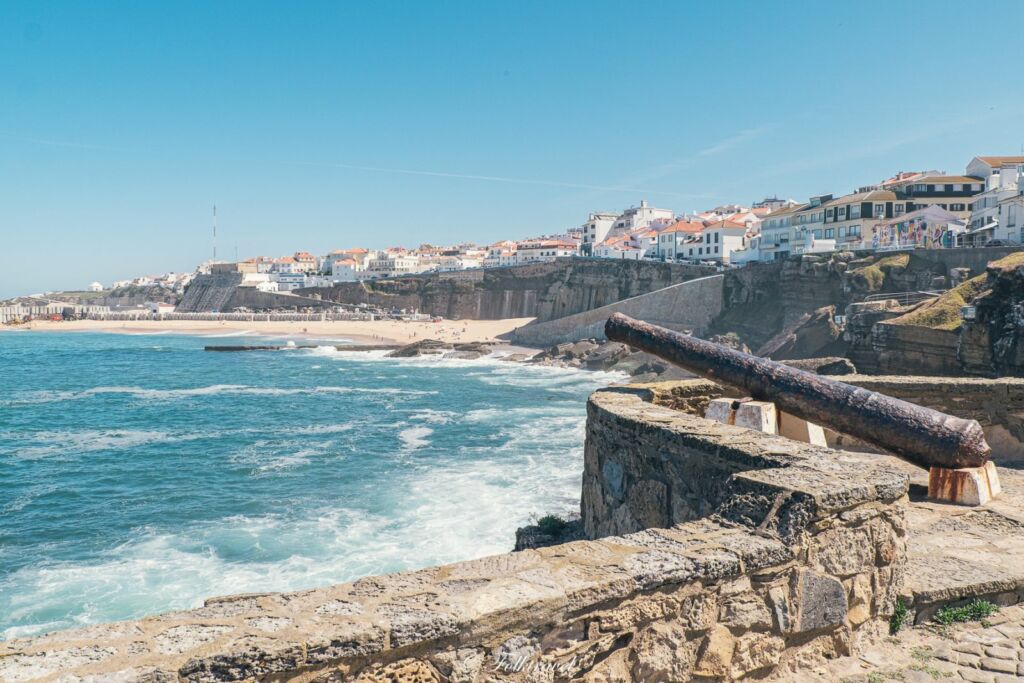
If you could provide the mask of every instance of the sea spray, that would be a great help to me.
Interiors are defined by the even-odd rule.
[[[376,574],[504,552],[512,546],[515,528],[541,512],[566,513],[578,507],[586,396],[622,376],[525,365],[488,357],[475,360],[386,359],[381,352],[339,352],[331,348],[248,354],[203,353],[204,338],[167,334],[157,350],[145,337],[96,334],[30,333],[0,337],[0,373],[7,381],[0,417],[0,511],[0,631],[6,638],[201,605],[205,597],[229,593],[301,589]]]

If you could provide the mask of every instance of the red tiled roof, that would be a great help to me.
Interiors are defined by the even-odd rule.
[[[694,221],[688,221],[680,220],[666,228],[662,233],[676,233],[680,232],[687,233],[701,233],[704,229],[704,225],[702,222]]]

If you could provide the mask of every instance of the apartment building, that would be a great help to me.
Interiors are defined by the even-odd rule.
[[[686,242],[701,234],[704,228],[703,222],[698,221],[680,220],[658,233],[656,255],[664,260],[675,260],[687,257],[685,249]]]
[[[1015,242],[1024,243],[1024,182],[1018,186],[1017,194],[1002,200],[998,206],[998,222],[1000,239]]]
[[[647,228],[655,224],[667,225],[674,222],[674,214],[673,210],[650,207],[646,200],[641,200],[640,206],[628,208],[620,215],[616,219],[612,226],[612,230],[624,232],[630,232],[642,228]]]
[[[824,239],[824,226],[825,212],[824,205],[835,199],[832,194],[812,196],[808,203],[802,206],[798,207],[793,217],[793,228],[791,245],[791,252],[795,254],[807,253],[818,250]]]
[[[608,213],[591,213],[587,221],[581,227],[581,252],[587,255],[591,254],[595,245],[599,244],[605,240],[612,229],[618,217],[616,214]]]
[[[798,209],[803,208],[806,204],[783,207],[764,216],[760,225],[760,251],[762,260],[775,260],[784,258],[791,253],[791,241],[793,237],[793,220]]]
[[[974,197],[972,202],[966,239],[970,243],[976,245],[983,244],[993,239],[1016,242],[1021,241],[1019,232],[1014,233],[1012,229],[1000,227],[999,219],[1001,203],[1016,196],[1024,170],[1024,156],[986,156],[973,158],[967,167],[967,173],[978,177],[984,184],[983,190]]]
[[[815,239],[836,240],[836,248],[860,248],[865,244],[877,249],[875,237],[875,227],[883,221],[905,214],[913,203],[901,198],[893,190],[870,188],[862,188],[854,193],[837,198],[823,205],[824,217],[822,227],[813,233]]]
[[[967,175],[949,175],[933,172],[917,174],[913,177],[888,182],[883,189],[892,190],[900,197],[910,201],[912,205],[905,206],[908,212],[935,206],[953,214],[959,219],[968,220],[973,197],[983,191],[984,183],[983,178]]]

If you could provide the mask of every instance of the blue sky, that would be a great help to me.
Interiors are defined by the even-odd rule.
[[[1024,140],[1024,3],[1018,2],[653,3],[559,2],[21,2],[0,0],[0,243],[6,257],[0,275],[0,297],[149,273],[190,270],[210,253],[210,205],[218,203],[221,256],[273,255],[356,246],[487,241],[561,231],[584,220],[591,210],[617,210],[643,199],[682,212],[729,201],[750,202],[768,194],[800,198],[823,192],[843,193],[903,169],[935,168],[958,173],[975,154],[1019,153]]]

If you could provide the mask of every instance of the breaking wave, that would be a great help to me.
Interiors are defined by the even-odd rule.
[[[494,356],[473,360],[430,358],[384,359],[384,352],[337,352],[333,347],[288,353],[204,354],[204,338],[174,335],[160,339],[161,353],[152,353],[153,341],[123,336],[48,333],[44,338],[12,334],[4,343],[19,353],[0,356],[0,370],[17,388],[0,407],[0,537],[30,540],[0,546],[0,636],[8,638],[198,606],[213,595],[311,588],[370,575],[474,558],[510,550],[516,529],[536,515],[578,510],[586,397],[590,392],[623,376],[505,362]]]

